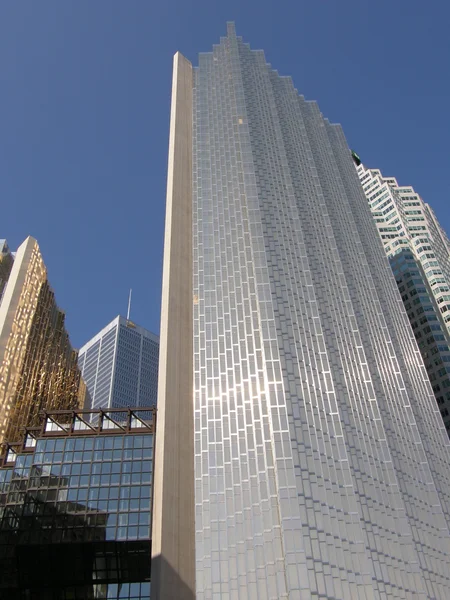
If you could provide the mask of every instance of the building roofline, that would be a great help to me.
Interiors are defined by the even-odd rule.
[[[79,355],[84,353],[102,338],[111,330],[116,326],[121,325],[126,326],[147,338],[159,344],[159,336],[151,332],[147,329],[120,315],[118,315],[79,349]]]

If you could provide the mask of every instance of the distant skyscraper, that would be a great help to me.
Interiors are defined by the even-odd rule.
[[[12,268],[13,262],[13,256],[5,239],[0,239],[0,304],[2,299],[4,290],[10,274]]]
[[[119,315],[80,349],[78,363],[87,387],[87,398],[85,408],[109,408],[149,406],[156,405],[157,393],[159,337]]]
[[[450,331],[450,242],[445,232],[439,223],[431,207],[423,201],[411,186],[399,186],[396,179],[392,177],[383,177],[379,170],[366,168],[362,163],[357,168],[358,174],[382,239],[386,254],[390,257],[395,256],[402,249],[410,249],[421,265],[440,310],[449,332]]]
[[[384,246],[385,251],[391,263],[404,304],[416,338],[447,430],[450,433],[450,242],[430,206],[424,202],[411,186],[399,186],[396,179],[392,177],[383,177],[379,170],[366,168],[356,156],[357,171]]]
[[[450,444],[416,343],[340,126],[324,120],[316,103],[303,100],[288,77],[281,77],[267,64],[263,52],[253,51],[236,36],[233,24],[212,52],[200,55],[197,69],[178,53],[174,58],[161,325],[161,340],[154,487],[152,590],[159,600],[181,598],[245,600],[384,598],[447,598],[450,587]]]
[[[0,442],[17,440],[21,428],[38,423],[42,409],[76,409],[82,400],[83,386],[77,366],[77,353],[73,350],[64,326],[65,315],[56,304],[54,294],[48,282],[46,269],[36,240],[29,236],[18,249],[8,279],[0,306]]]

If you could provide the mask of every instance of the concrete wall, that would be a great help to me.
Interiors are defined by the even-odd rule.
[[[195,598],[194,449],[193,422],[193,382],[192,313],[193,309],[192,270],[192,65],[178,52],[174,58],[168,170],[161,319],[157,425],[155,459],[152,547],[152,597],[161,600],[185,600]]]

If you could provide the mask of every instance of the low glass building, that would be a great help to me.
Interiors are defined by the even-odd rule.
[[[155,428],[155,411],[147,408],[141,410],[77,411],[62,411],[44,414],[42,428],[27,430],[23,443],[7,445],[0,474],[0,599],[16,600],[72,600],[96,598],[146,600],[150,598],[151,527],[154,432]]]

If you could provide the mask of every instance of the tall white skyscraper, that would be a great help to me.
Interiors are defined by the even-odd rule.
[[[450,446],[423,363],[341,128],[325,120],[316,104],[299,95],[291,79],[274,72],[261,51],[251,51],[229,23],[227,34],[210,53],[200,54],[196,69],[178,53],[174,58],[161,325],[161,348],[154,486],[152,592],[157,598],[210,600],[405,599],[447,598],[450,587]]]
[[[379,170],[366,168],[354,154],[360,180],[396,279],[399,290],[422,355],[445,426],[450,436],[450,242],[430,206],[424,202],[411,186],[400,186],[394,177],[383,177]]]
[[[80,349],[78,363],[87,388],[87,399],[85,408],[99,409],[97,408],[144,407],[156,405],[157,392],[159,337],[122,316],[118,316]]]
[[[411,186],[400,186],[395,178],[383,176],[379,170],[366,168],[362,163],[356,169],[383,242],[386,253],[391,258],[405,248],[410,249],[421,265],[449,332],[450,330],[450,242],[445,232],[439,223],[432,209],[414,190]]]

